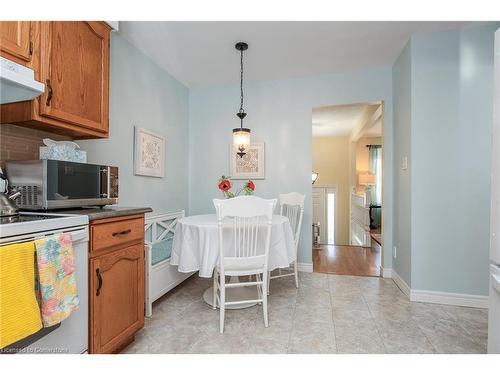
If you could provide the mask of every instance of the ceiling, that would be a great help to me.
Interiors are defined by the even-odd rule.
[[[313,109],[312,120],[312,131],[314,137],[333,136],[347,136],[356,128],[369,119],[381,104],[363,103],[358,104],[338,105],[321,107]],[[382,130],[381,121],[377,121],[367,129],[363,129],[363,136],[368,136],[373,137],[382,135]]]
[[[120,23],[120,33],[134,45],[177,79],[190,87],[239,83],[239,56],[233,45],[240,40],[249,43],[249,48],[245,55],[245,81],[277,80],[298,77],[334,73],[382,66],[393,63],[408,40],[412,33],[446,30],[463,27],[473,22],[395,22],[355,21],[307,22],[303,21],[287,22],[282,21],[262,22],[224,22],[220,21],[204,22],[167,22],[125,21]]]

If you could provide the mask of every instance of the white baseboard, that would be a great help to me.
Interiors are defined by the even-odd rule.
[[[384,278],[392,278],[393,273],[391,268],[385,268],[381,267],[381,276]]]
[[[468,307],[481,308],[488,308],[488,296],[475,295],[445,292],[421,290],[411,289],[408,285],[397,273],[394,269],[390,270],[388,269],[383,271],[391,272],[392,278],[396,284],[407,297],[413,302],[419,302]]]
[[[392,278],[396,284],[405,295],[409,298],[410,298],[411,292],[410,288],[406,282],[400,277],[394,269],[392,269],[391,272]]]
[[[488,308],[488,296],[475,295],[455,293],[418,290],[411,290],[410,297],[410,301],[419,302],[434,303],[439,304],[459,306],[481,308]]]
[[[298,271],[303,272],[312,273],[313,271],[313,264],[311,263],[297,263],[297,267]]]

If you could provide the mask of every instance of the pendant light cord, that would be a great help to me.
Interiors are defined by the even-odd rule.
[[[240,113],[244,113],[243,104],[244,100],[243,87],[243,50],[241,50],[240,53],[240,107],[239,111]],[[241,118],[240,127],[241,129],[243,126],[243,118]]]

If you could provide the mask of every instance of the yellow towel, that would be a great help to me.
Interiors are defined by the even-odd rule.
[[[35,274],[34,257],[35,249],[33,241],[24,243],[14,244],[0,247],[0,348],[3,348],[36,332],[42,328],[40,312],[35,293]]]

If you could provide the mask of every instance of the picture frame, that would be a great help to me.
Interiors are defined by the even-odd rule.
[[[251,143],[245,151],[247,153],[241,158],[237,155],[237,151],[233,144],[230,144],[229,150],[230,174],[231,178],[237,180],[260,179],[265,179],[265,146],[264,142]]]
[[[134,137],[134,174],[137,175],[161,178],[165,177],[165,137],[147,129],[135,126]]]

